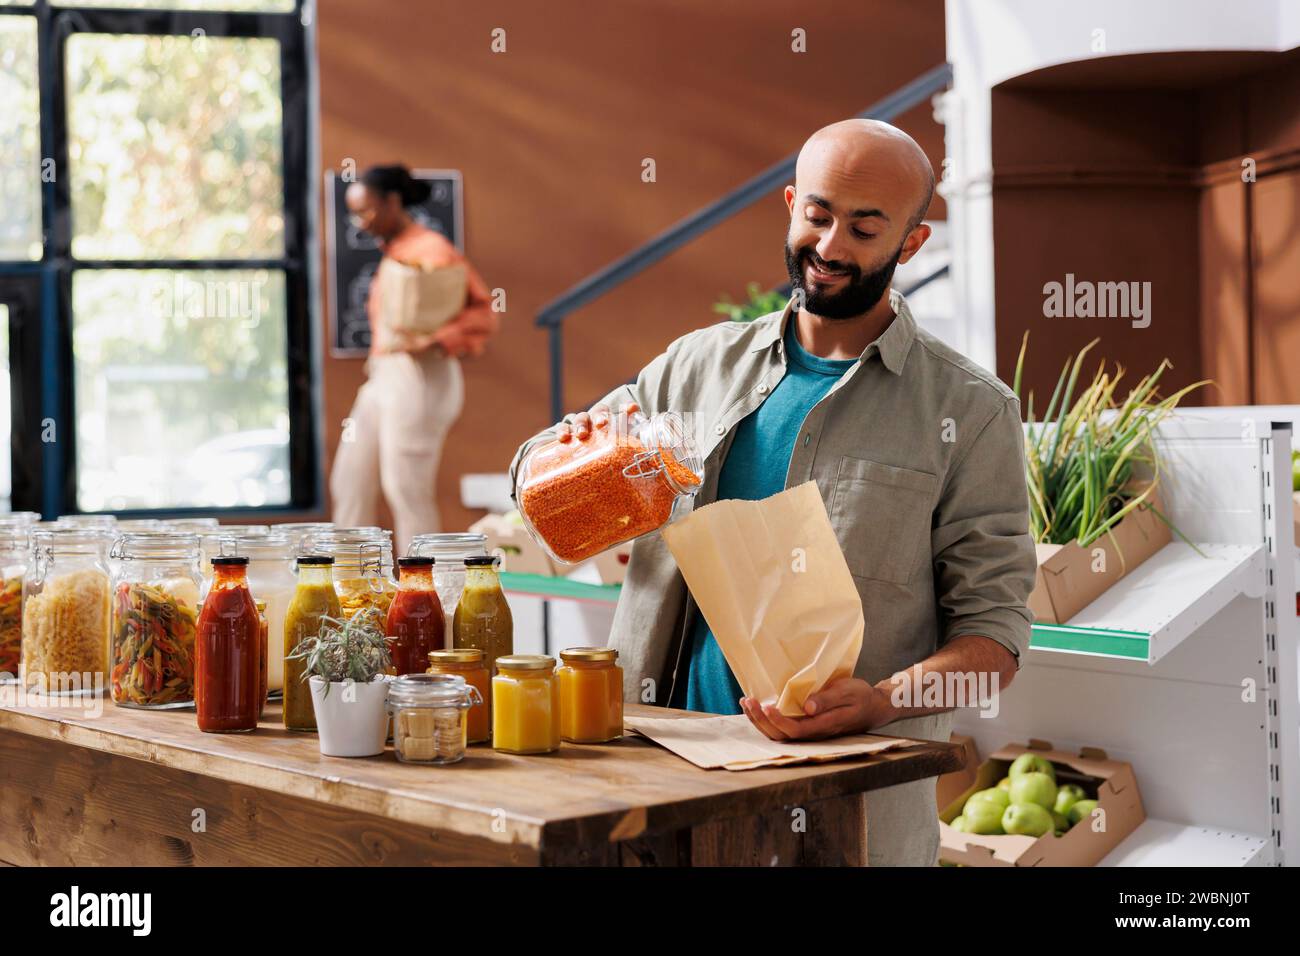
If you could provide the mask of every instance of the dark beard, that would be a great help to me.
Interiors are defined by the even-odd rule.
[[[846,262],[829,262],[822,260],[807,246],[796,255],[787,241],[785,248],[785,258],[792,291],[802,291],[804,298],[804,308],[812,314],[829,319],[850,319],[865,314],[875,306],[889,287],[902,250],[901,246],[886,263],[874,271],[864,274],[858,267]],[[844,288],[836,293],[804,287],[804,272],[809,259],[826,268],[848,272],[848,280]]]

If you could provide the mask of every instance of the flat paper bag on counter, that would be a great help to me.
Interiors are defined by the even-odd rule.
[[[815,482],[809,481],[760,501],[724,500],[711,503],[664,527],[661,533],[745,695],[776,705],[785,716],[802,716],[805,699],[833,680],[852,675],[863,641],[864,617],[860,598]]]
[[[743,715],[690,718],[685,717],[655,718],[629,715],[624,718],[627,727],[703,769],[723,768],[734,771],[809,762],[822,762],[850,757],[870,755],[916,745],[919,741],[866,734],[847,735],[818,741],[790,740],[774,741],[767,738]]]

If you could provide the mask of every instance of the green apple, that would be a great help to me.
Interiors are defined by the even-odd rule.
[[[1086,793],[1081,787],[1075,784],[1065,784],[1059,788],[1053,809],[1059,814],[1067,814],[1071,806],[1080,800],[1085,799]]]
[[[1001,821],[1005,833],[1040,837],[1053,829],[1053,819],[1049,811],[1037,803],[1013,803],[1004,811]]]
[[[1066,831],[1070,828],[1070,824],[1066,815],[1054,809],[1051,813],[1055,831],[1060,832]]]
[[[996,788],[1009,792],[1011,784],[1011,778],[1008,776],[1003,778],[998,783]]]
[[[1023,753],[1013,761],[1008,772],[1008,776],[1013,779],[1021,775],[1034,772],[1044,773],[1055,782],[1055,769],[1051,762],[1040,756],[1030,753]]]
[[[1000,834],[1004,833],[1001,822],[1004,810],[999,804],[986,800],[982,800],[972,803],[968,803],[963,813],[967,824],[966,832],[983,835]]]
[[[973,801],[987,800],[997,803],[1003,811],[1010,803],[1009,793],[1005,790],[995,787],[979,791],[971,795],[968,799],[968,804]]]
[[[1096,808],[1098,804],[1098,800],[1088,799],[1083,799],[1074,803],[1069,810],[1067,815],[1068,819],[1072,826],[1089,817]]]
[[[1057,788],[1054,780],[1045,773],[1034,771],[1014,776],[1010,791],[1010,805],[1029,803],[1036,804],[1046,809],[1052,809],[1057,798]]]
[[[968,823],[964,817],[964,816],[959,815],[948,825],[953,829],[959,832],[969,832]]]

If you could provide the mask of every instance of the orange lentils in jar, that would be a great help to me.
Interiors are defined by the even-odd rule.
[[[517,499],[527,530],[553,558],[563,563],[575,564],[633,538],[658,530],[672,518],[677,501],[694,496],[701,484],[702,463],[690,434],[688,416],[670,411],[647,417],[637,409],[612,417],[608,425],[593,429],[588,440],[561,442],[557,438],[534,446],[525,452],[517,472]]]

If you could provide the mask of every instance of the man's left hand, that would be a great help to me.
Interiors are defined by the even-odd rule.
[[[782,715],[774,704],[764,705],[752,698],[742,698],[740,702],[744,712],[760,731],[773,740],[796,739],[817,739],[857,733],[865,733],[894,719],[893,708],[888,695],[871,684],[858,678],[843,678],[829,684],[819,692],[809,697],[805,703],[805,716],[792,718]]]

